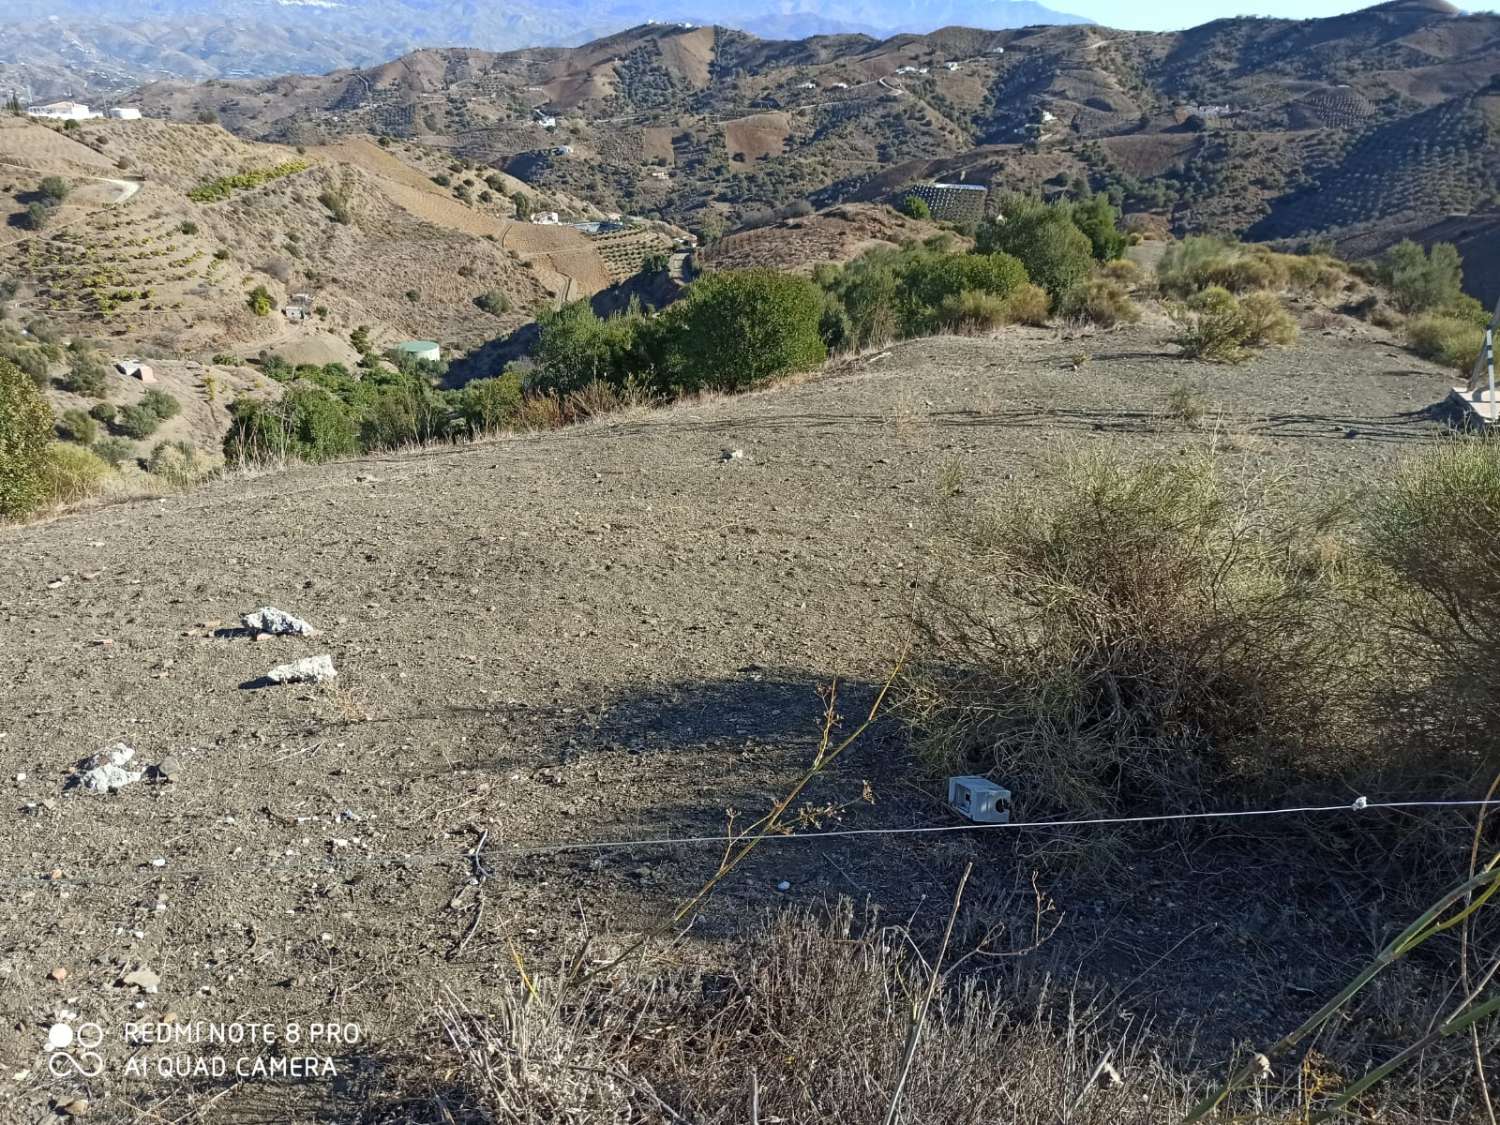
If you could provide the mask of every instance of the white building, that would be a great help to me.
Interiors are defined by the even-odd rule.
[[[111,107],[108,111],[108,116],[113,119],[124,120],[137,120],[141,118],[141,113],[139,109],[134,107]]]
[[[798,89],[808,89],[810,90],[817,89],[817,84],[812,81],[805,81],[798,84]]]
[[[571,145],[557,145],[552,150],[552,154],[559,156],[569,156],[573,154],[573,149]]]
[[[556,128],[556,119],[554,115],[538,114],[536,120],[536,124],[545,130],[552,130]]]
[[[87,105],[70,101],[60,101],[28,107],[25,114],[30,117],[54,120],[86,120],[103,116],[90,110]]]
[[[844,90],[849,89],[849,84],[845,82],[835,82],[830,87],[834,89],[842,89]]]
[[[946,69],[951,72],[956,71],[960,68],[960,63],[956,61],[949,61],[944,64]]]
[[[560,223],[560,216],[558,212],[554,211],[543,211],[532,213],[530,220],[533,224],[544,225],[556,225]]]

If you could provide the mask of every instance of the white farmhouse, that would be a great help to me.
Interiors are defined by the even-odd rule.
[[[817,89],[817,84],[812,81],[805,81],[798,84],[798,89],[813,90]]]
[[[100,117],[101,115],[91,111],[87,105],[70,101],[60,101],[28,107],[25,114],[30,117],[53,120],[72,120],[79,121]]]
[[[111,107],[108,111],[108,117],[112,119],[123,120],[137,120],[141,118],[141,112],[138,108],[132,107]]]

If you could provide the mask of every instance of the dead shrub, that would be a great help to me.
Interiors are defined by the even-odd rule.
[[[1095,277],[1076,287],[1063,297],[1060,307],[1060,314],[1069,319],[1105,328],[1139,322],[1141,315],[1140,310],[1130,298],[1123,285],[1106,277]]]
[[[1500,442],[1471,437],[1433,448],[1406,462],[1367,511],[1364,552],[1378,570],[1377,580],[1367,589],[1363,611],[1389,623],[1389,642],[1394,650],[1391,701],[1383,720],[1397,732],[1396,741],[1407,751],[1395,764],[1409,769],[1422,761],[1414,747],[1425,747],[1428,769],[1442,761],[1459,778],[1485,785],[1500,768],[1500,679],[1493,674],[1494,653],[1500,652]]]
[[[561,428],[567,421],[562,401],[556,393],[550,392],[530,393],[523,396],[515,416],[515,428],[524,431],[551,430]]]
[[[990,332],[1010,322],[1009,297],[980,290],[965,290],[960,293],[948,296],[939,305],[936,316],[944,330],[952,333],[975,335]]]
[[[1337,596],[1342,572],[1295,548],[1309,529],[1269,483],[1230,482],[1207,456],[1126,466],[1101,455],[1066,465],[1059,496],[1009,498],[995,514],[976,520],[948,574],[935,581],[918,619],[921,641],[904,704],[924,758],[946,772],[991,772],[1014,783],[1025,812],[1087,816],[1196,809],[1222,786],[1282,774],[1311,775],[1360,746],[1348,680],[1357,662]]]
[[[1248,359],[1248,350],[1274,344],[1289,344],[1297,338],[1296,323],[1274,294],[1258,292],[1238,298],[1223,287],[1212,286],[1196,294],[1186,302],[1170,306],[1169,313],[1180,329],[1174,340],[1185,357],[1232,363]]]
[[[1046,325],[1050,310],[1050,299],[1047,293],[1042,287],[1028,282],[1017,286],[1005,298],[1005,313],[1008,323],[1042,327]]]
[[[1244,323],[1243,343],[1250,347],[1262,347],[1270,345],[1289,345],[1295,342],[1298,332],[1296,322],[1275,295],[1267,292],[1252,292],[1239,299],[1239,310]]]
[[[1476,323],[1453,316],[1437,313],[1415,317],[1407,323],[1406,330],[1408,346],[1419,355],[1457,371],[1467,376],[1472,369],[1483,346],[1485,329]]]
[[[826,922],[799,911],[783,914],[742,946],[735,976],[706,979],[682,972],[649,976],[638,971],[572,990],[535,976],[492,992],[483,1016],[450,996],[439,1011],[441,1058],[429,1051],[386,1075],[394,1090],[374,1091],[362,1120],[367,1125],[699,1121],[778,1121],[820,1125],[882,1121],[889,1107],[911,1025],[911,1001],[926,991],[929,968],[912,933],[857,914],[845,900]],[[1082,1006],[1049,1020],[1054,998],[1044,989],[1037,1009],[1017,1009],[1006,989],[971,976],[946,981],[935,993],[902,1095],[898,1120],[905,1122],[1003,1121],[1015,1125],[1055,1125],[1065,1104],[1073,1125],[1150,1125],[1178,1119],[1187,1102],[1187,1090],[1145,1046],[1138,1032],[1115,1029]],[[758,1119],[752,1113],[751,1074],[757,1075]]]

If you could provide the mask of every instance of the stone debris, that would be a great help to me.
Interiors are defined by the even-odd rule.
[[[267,674],[267,679],[274,683],[281,684],[303,682],[320,683],[336,678],[337,674],[330,655],[322,654],[304,658],[274,667]]]
[[[144,769],[134,770],[127,768],[136,755],[134,749],[123,743],[116,743],[99,751],[83,763],[77,776],[79,785],[86,791],[94,793],[107,793],[141,780],[145,774]]]
[[[167,756],[156,767],[156,774],[159,780],[169,782],[174,782],[180,779],[183,769],[181,761],[173,756]]]
[[[267,606],[242,616],[242,623],[245,628],[254,632],[277,635],[316,636],[319,632],[307,622],[275,607]]]
[[[745,455],[743,449],[722,449],[720,460],[725,462],[744,459]]]
[[[125,975],[122,982],[127,986],[139,987],[144,993],[153,994],[157,992],[160,984],[160,976],[148,968],[142,967]]]

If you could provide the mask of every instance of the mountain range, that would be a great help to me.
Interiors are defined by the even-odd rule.
[[[0,85],[34,99],[116,93],[147,80],[313,74],[380,63],[417,48],[457,46],[501,51],[527,47],[575,44],[649,21],[716,23],[772,38],[800,38],[813,35],[922,33],[950,25],[996,28],[1087,22],[1028,0],[943,0],[927,6],[901,0],[780,0],[750,15],[725,0],[584,0],[569,7],[553,7],[534,0],[492,5],[470,0],[134,0],[126,5],[95,0],[7,0],[8,19],[0,29]]]

